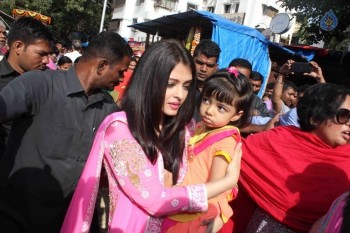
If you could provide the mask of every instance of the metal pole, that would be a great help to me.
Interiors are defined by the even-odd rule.
[[[100,26],[100,28],[99,32],[102,32],[103,28],[105,15],[107,3],[107,0],[104,0],[104,2],[102,14]]]

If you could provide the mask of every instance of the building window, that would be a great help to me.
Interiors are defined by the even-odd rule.
[[[110,0],[111,4],[113,8],[121,7],[121,6],[125,5],[126,0]]]
[[[154,6],[156,7],[160,7],[165,8],[171,10],[176,10],[177,0],[155,0]]]
[[[112,19],[109,24],[108,30],[111,31],[118,31],[120,27],[121,19]]]
[[[197,10],[198,6],[197,6],[193,4],[189,4],[188,2],[187,7],[187,11],[193,10]]]
[[[138,22],[137,18],[133,18],[132,20],[132,24],[137,24]],[[132,32],[136,32],[136,29],[135,28],[131,28],[131,29]]]
[[[238,13],[239,7],[239,3],[236,3],[235,5],[235,9],[234,13]]]
[[[231,5],[224,5],[224,13],[231,13]]]
[[[207,10],[209,12],[214,13],[215,7],[211,6],[212,7],[208,7]]]
[[[271,6],[267,6],[266,4],[262,4],[263,15],[269,16],[269,17],[273,18],[278,12],[278,10]]]
[[[140,5],[140,4],[144,3],[144,0],[137,0],[136,3],[136,5]]]

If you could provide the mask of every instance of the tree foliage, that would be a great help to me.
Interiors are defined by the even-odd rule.
[[[13,8],[29,10],[34,11],[52,18],[52,22],[49,26],[53,33],[56,39],[65,39],[70,38],[73,32],[79,32],[86,35],[96,35],[99,31],[104,0],[3,0],[0,4],[0,9],[5,13],[10,15]],[[111,14],[106,13],[104,25],[108,25],[111,18]]]
[[[338,0],[334,1],[324,0],[278,0],[281,4],[282,7],[285,7],[290,10],[294,10],[297,12],[294,14],[297,18],[298,22],[301,22],[301,26],[300,35],[303,40],[310,44],[319,42],[320,41],[324,41],[326,45],[330,46],[339,44],[343,43],[349,39],[350,19],[350,5],[348,0]],[[320,28],[320,23],[323,16],[332,9],[338,19],[338,26],[334,30],[330,31],[325,31]]]

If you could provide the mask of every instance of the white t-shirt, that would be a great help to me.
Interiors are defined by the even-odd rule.
[[[63,56],[65,56],[69,57],[72,61],[74,63],[76,59],[82,55],[82,53],[81,55],[78,51],[75,51],[67,53]]]

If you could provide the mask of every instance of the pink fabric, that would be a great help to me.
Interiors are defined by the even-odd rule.
[[[206,136],[206,138],[205,143],[202,143],[196,146],[193,150],[193,154],[196,155],[197,155],[207,148],[210,145],[225,138],[229,137],[233,135],[236,135],[238,143],[239,141],[240,143],[241,139],[239,132],[237,128],[233,128],[233,129],[226,130],[222,132],[220,130],[220,133],[214,133],[211,135]]]
[[[1,48],[0,49],[0,53],[1,55],[5,55],[8,51],[5,47]]]
[[[51,58],[49,58],[49,62],[46,66],[52,70],[57,70],[57,66],[56,65]]]
[[[270,100],[264,100],[263,102],[265,103],[268,110],[273,110],[272,103],[273,102],[269,99]]]
[[[92,217],[95,205],[97,192],[99,187],[101,169],[102,165],[106,168],[108,179],[110,194],[109,232],[160,232],[161,219],[160,216],[185,211],[201,212],[207,210],[207,196],[205,185],[201,184],[197,185],[190,185],[185,187],[177,186],[174,188],[164,188],[163,184],[164,180],[163,172],[164,168],[161,154],[155,164],[150,163],[140,146],[131,135],[126,120],[125,112],[119,112],[110,115],[103,121],[97,133],[88,159],[65,218],[61,232],[66,233],[85,232],[89,232]],[[186,169],[187,154],[184,155],[183,167],[181,167],[178,182],[182,182]],[[189,130],[186,137],[190,137]]]
[[[350,193],[346,192],[335,200],[330,208],[328,212],[323,218],[320,224],[320,228],[316,231],[319,233],[338,233],[340,232],[343,220],[343,214],[344,208],[346,204],[346,201]]]

